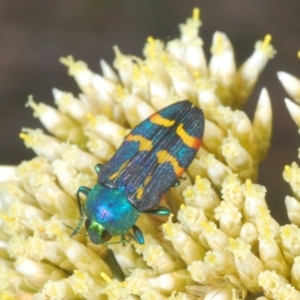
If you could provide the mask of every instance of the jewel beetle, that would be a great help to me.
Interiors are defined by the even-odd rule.
[[[81,219],[72,233],[71,237],[79,233],[80,229],[83,223],[92,244],[106,244],[114,235],[122,238],[116,243],[124,243],[130,240],[125,237],[129,236],[140,244],[144,243],[143,233],[135,224],[141,213],[160,215],[170,215],[169,209],[158,205],[161,199],[169,188],[178,184],[178,180],[191,163],[195,156],[201,144],[204,128],[204,117],[201,109],[191,104],[187,99],[168,106],[150,116],[133,129],[125,138],[119,149],[109,161],[102,165],[98,164],[95,168],[98,175],[98,181],[92,189],[80,185],[77,194],[77,203],[80,211]],[[85,203],[81,201],[80,194],[84,194],[86,198]]]

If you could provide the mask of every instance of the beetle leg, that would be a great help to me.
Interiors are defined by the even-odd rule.
[[[173,183],[172,187],[176,187],[180,185],[180,181],[178,180],[177,180]]]
[[[170,210],[167,208],[162,206],[158,206],[154,209],[148,210],[147,211],[143,211],[143,213],[152,214],[163,216],[166,216],[170,214]]]
[[[103,164],[96,164],[95,169],[96,173],[99,175],[99,174],[101,170],[101,166],[102,168]]]
[[[84,222],[84,216],[85,216],[83,207],[81,201],[80,197],[80,193],[82,193],[87,196],[89,193],[91,189],[83,186],[80,186],[78,190],[77,191],[77,202],[81,218],[81,219],[78,223],[76,227],[71,234],[70,237],[72,237],[77,234],[78,234],[83,222]]]
[[[134,224],[132,228],[133,234],[133,238],[136,242],[140,244],[144,244],[144,237],[142,231],[135,225]]]

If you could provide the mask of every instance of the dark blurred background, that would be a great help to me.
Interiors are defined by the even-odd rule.
[[[239,0],[201,0],[197,1],[163,0],[57,0],[46,1],[1,0],[0,5],[0,88],[0,165],[18,164],[23,160],[33,158],[33,152],[24,146],[18,135],[22,127],[40,127],[40,122],[32,117],[32,111],[24,106],[28,96],[32,93],[36,102],[42,101],[52,105],[53,101],[51,89],[54,87],[77,94],[79,90],[72,78],[67,75],[66,68],[58,62],[60,57],[71,54],[77,59],[85,61],[93,71],[99,72],[99,59],[103,58],[112,64],[113,56],[112,45],[118,45],[123,53],[134,54],[140,56],[146,39],[149,35],[164,40],[176,38],[179,34],[178,25],[191,16],[193,8],[197,6],[201,9],[201,36],[205,44],[205,50],[208,56],[213,33],[217,30],[225,32],[234,46],[238,66],[253,53],[254,43],[269,33],[274,37],[272,43],[278,52],[275,58],[270,61],[246,107],[246,111],[252,119],[259,93],[262,87],[267,87],[272,100],[274,111],[274,131],[272,148],[267,159],[261,167],[259,182],[268,188],[267,199],[274,217],[282,223],[287,220],[284,205],[284,195],[291,194],[288,184],[283,181],[282,176],[284,165],[296,160],[300,144],[296,126],[291,120],[282,100],[286,95],[276,77],[276,71],[284,70],[300,77],[300,62],[296,55],[300,47],[300,1],[296,0]]]

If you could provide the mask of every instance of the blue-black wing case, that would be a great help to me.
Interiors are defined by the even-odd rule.
[[[192,105],[188,100],[175,103],[157,112],[142,122],[131,131],[126,137],[120,148],[110,160],[102,166],[98,181],[103,185],[117,189],[125,193],[131,203],[141,211],[145,211],[154,208],[159,202],[168,189],[176,183],[178,179],[188,167],[194,158],[201,144],[204,128],[204,117],[201,109]]]

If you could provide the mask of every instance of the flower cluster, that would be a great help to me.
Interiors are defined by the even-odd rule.
[[[24,128],[20,136],[28,147],[32,148],[37,156],[32,160],[23,162],[17,167],[0,166],[0,294],[3,299],[164,299],[269,299],[300,299],[300,209],[299,166],[295,163],[285,168],[284,177],[291,185],[294,197],[286,196],[286,206],[292,224],[281,226],[271,217],[265,198],[267,189],[255,183],[259,164],[265,157],[269,149],[271,136],[272,110],[267,90],[263,89],[259,97],[253,121],[240,109],[246,102],[267,62],[275,54],[269,35],[256,43],[254,53],[237,69],[233,48],[225,33],[216,32],[213,37],[210,59],[207,63],[202,47],[203,43],[198,34],[201,25],[199,9],[194,9],[192,17],[180,26],[180,38],[164,43],[149,36],[144,49],[144,59],[124,54],[115,46],[114,69],[101,59],[102,75],[93,73],[86,64],[71,57],[62,58],[61,62],[69,68],[69,74],[74,77],[82,92],[78,97],[54,88],[53,93],[57,108],[34,102],[30,97],[28,104],[50,134],[46,134],[41,130]],[[84,233],[70,238],[70,229],[65,226],[75,227],[80,218],[75,196],[79,186],[93,187],[97,179],[94,166],[109,160],[121,144],[125,135],[134,127],[154,112],[170,104],[187,98],[203,110],[206,118],[203,145],[178,187],[171,188],[162,201],[174,213],[168,218],[142,214],[137,223],[145,235],[145,244],[141,245],[134,242],[127,244],[94,245]],[[300,80],[281,72],[278,77],[295,102],[300,103]],[[286,99],[287,108],[300,128],[300,106]]]

